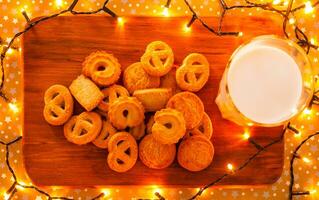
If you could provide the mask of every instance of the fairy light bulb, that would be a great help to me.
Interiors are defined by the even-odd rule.
[[[11,110],[15,113],[19,112],[19,108],[18,108],[17,104],[13,103],[9,103],[8,105]]]
[[[294,137],[299,138],[301,137],[301,132],[299,130],[298,133],[296,133],[295,132]]]
[[[273,5],[277,5],[281,3],[281,0],[274,0],[273,3]]]
[[[10,47],[7,51],[7,52],[9,55],[13,53],[15,51],[11,48]]]
[[[240,37],[244,36],[243,35],[243,32],[239,32],[238,35]]]
[[[309,1],[308,0],[305,4],[305,9],[304,10],[306,14],[308,14],[312,12],[313,12],[314,8],[312,7],[312,3]]]
[[[165,7],[162,13],[164,15],[162,16],[169,17],[169,9],[166,7]]]
[[[124,22],[124,21],[123,17],[117,17],[117,23],[121,26],[123,26]]]
[[[10,196],[10,195],[5,192],[4,191],[4,195],[2,196],[4,196],[4,200],[8,200]]]
[[[302,160],[306,163],[311,163],[311,160],[310,159],[306,157],[302,157]]]
[[[101,192],[102,192],[104,196],[109,196],[110,194],[110,190],[108,189],[102,189]]]
[[[311,109],[307,108],[302,112],[306,115],[310,115],[312,113]]]
[[[55,0],[55,3],[58,8],[62,6],[63,6],[63,0]]]
[[[185,24],[183,28],[184,32],[190,32],[191,31],[191,27],[186,24]]]
[[[317,191],[316,189],[313,189],[309,191],[310,194],[314,194],[318,192]]]
[[[227,169],[230,171],[234,171],[234,166],[230,163],[227,164]]]
[[[289,23],[292,25],[293,24],[295,24],[296,20],[295,22],[295,17],[294,19],[293,17],[289,19]]]
[[[248,131],[245,131],[245,132],[242,137],[244,138],[242,139],[248,140],[250,137],[250,135]]]
[[[312,45],[315,45],[315,40],[316,39],[312,38],[311,37],[310,42]]]

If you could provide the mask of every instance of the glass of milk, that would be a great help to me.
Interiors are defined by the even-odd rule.
[[[222,77],[216,102],[223,117],[236,123],[243,126],[264,126],[269,127],[282,125],[288,121],[308,106],[313,94],[314,86],[314,79],[311,65],[304,50],[292,41],[280,38],[275,36],[268,35],[257,37],[239,47],[232,55]]]

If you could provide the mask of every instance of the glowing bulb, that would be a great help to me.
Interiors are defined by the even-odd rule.
[[[294,134],[294,137],[299,138],[301,137],[301,132],[299,130],[299,132]]]
[[[102,191],[101,191],[104,195],[105,196],[109,196],[110,195],[110,191],[107,189],[102,189]]]
[[[314,189],[309,191],[311,195],[312,194],[313,194],[317,192],[317,191],[318,190]]]
[[[227,168],[229,171],[233,171],[234,169],[233,165],[230,163],[227,164]]]
[[[10,195],[5,192],[4,195],[4,200],[8,200],[10,196]]]
[[[15,188],[19,190],[24,190],[25,188],[20,185],[16,185]],[[23,183],[22,185],[24,185]]]
[[[290,24],[295,24],[295,18],[290,18],[289,21]]]
[[[312,7],[312,3],[309,1],[308,0],[305,4],[305,9],[304,10],[306,14],[313,12],[314,8]]]
[[[153,191],[153,193],[157,193],[161,194],[162,192],[163,191],[159,188],[155,188]]]
[[[63,6],[63,0],[56,0],[55,2],[57,7],[59,7]]]
[[[249,132],[245,132],[243,135],[243,137],[246,141],[247,140],[251,137],[250,136]]]
[[[169,17],[169,11],[167,7],[165,7],[162,13],[165,17]]]
[[[244,36],[243,35],[243,32],[239,32],[238,35],[240,37]]]
[[[10,47],[7,51],[8,54],[12,54],[13,53],[13,49],[11,48]]]
[[[311,163],[311,160],[309,158],[305,157],[303,157],[302,160],[306,163]]]
[[[18,108],[17,104],[13,103],[9,103],[8,105],[11,110],[15,113],[19,112],[19,108]]]
[[[281,3],[281,0],[274,0],[273,3],[273,5],[277,5]]]
[[[185,24],[183,30],[184,28],[184,32],[190,32],[191,31],[191,27],[187,26],[187,24]]]
[[[310,42],[313,46],[315,44],[315,40],[316,39],[312,38],[311,37]]]
[[[304,114],[309,115],[312,113],[311,109],[307,108],[303,111]]]
[[[117,21],[120,26],[122,26],[124,23],[124,19],[121,17],[117,17]]]

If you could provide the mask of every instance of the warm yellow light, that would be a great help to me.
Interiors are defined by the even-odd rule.
[[[304,10],[306,14],[308,14],[312,12],[313,12],[314,8],[312,7],[312,3],[309,1],[308,0],[305,4],[305,9]]]
[[[117,17],[117,21],[120,26],[122,26],[124,24],[124,20],[123,17]]]
[[[311,109],[307,108],[303,111],[304,114],[309,115],[312,113]]]
[[[306,163],[311,163],[311,160],[309,158],[305,157],[303,157],[302,160]]]
[[[238,35],[240,37],[244,36],[243,35],[243,32],[239,32]]]
[[[190,32],[191,31],[191,27],[189,27],[186,23],[183,28],[184,32]]]
[[[59,7],[63,6],[63,0],[55,0],[56,6]]]
[[[13,53],[15,51],[11,48],[10,47],[7,51],[7,52],[9,55]]]
[[[311,37],[310,42],[312,45],[315,45],[315,40],[316,39],[312,38]]]
[[[19,190],[24,190],[25,188],[19,185],[16,185],[15,188]],[[24,184],[23,183],[23,185],[24,185]]]
[[[4,200],[8,200],[10,196],[10,194],[7,194],[5,191],[4,194]]]
[[[312,194],[313,194],[317,192],[317,191],[318,190],[314,189],[309,191],[311,195]]]
[[[248,133],[247,131],[243,134],[243,138],[246,140],[248,140],[250,137],[249,131]]]
[[[166,7],[165,7],[162,13],[164,15],[162,16],[169,17],[169,9]]]
[[[227,168],[229,171],[233,171],[234,169],[233,165],[230,163],[227,164]]]
[[[105,196],[109,196],[110,194],[110,190],[108,189],[102,189],[101,191],[104,195]]]
[[[294,19],[293,17],[289,19],[289,23],[291,24],[295,24],[296,20],[295,22],[295,17]]]
[[[19,112],[19,108],[18,108],[17,104],[13,103],[9,103],[8,105],[11,110],[15,113]]]
[[[281,3],[281,0],[274,0],[273,3],[273,5],[277,5]]]
[[[299,130],[299,132],[294,134],[294,137],[299,138],[301,137],[301,132]]]
[[[153,191],[153,193],[157,193],[161,194],[162,192],[163,191],[159,188],[155,188]]]

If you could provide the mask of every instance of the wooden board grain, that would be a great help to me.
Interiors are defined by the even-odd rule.
[[[238,17],[225,20],[224,30],[240,30],[244,32],[244,37],[238,38],[230,36],[224,37],[218,37],[210,33],[196,22],[190,32],[184,32],[183,28],[189,18],[150,18],[144,17],[128,18],[124,26],[118,26],[114,19],[102,16],[64,16],[42,23],[24,35],[23,42],[24,72],[24,123],[23,154],[26,169],[30,177],[36,185],[86,186],[109,185],[144,185],[149,184],[190,187],[203,185],[208,183],[225,172],[227,163],[231,162],[236,167],[256,152],[256,148],[241,138],[244,129],[222,118],[214,101],[217,94],[219,83],[225,66],[232,52],[244,41],[255,36],[265,34],[281,34],[281,27],[269,18],[242,18]],[[86,55],[96,50],[103,50],[113,53],[119,60],[123,68],[134,62],[138,61],[148,43],[155,40],[162,40],[166,42],[173,48],[176,60],[176,64],[180,64],[185,56],[192,52],[203,53],[208,59],[211,65],[211,76],[206,86],[198,94],[205,104],[205,108],[212,120],[214,128],[212,140],[215,147],[215,156],[212,165],[204,171],[193,173],[182,169],[176,162],[168,168],[163,170],[155,170],[147,168],[139,160],[131,171],[121,174],[111,171],[107,166],[106,160],[107,152],[91,144],[80,146],[69,143],[63,136],[62,127],[54,127],[47,124],[42,116],[43,104],[43,95],[46,89],[53,84],[59,83],[68,86],[74,78],[81,73],[81,64]],[[260,185],[273,183],[280,177],[282,169],[284,144],[278,143],[260,155],[243,170],[227,178],[219,184],[223,185]],[[265,144],[279,137],[281,130],[281,126],[276,128],[254,128],[251,134],[258,143]],[[217,18],[206,18],[210,22],[217,22]],[[80,112],[81,108],[77,105],[76,112]]]

